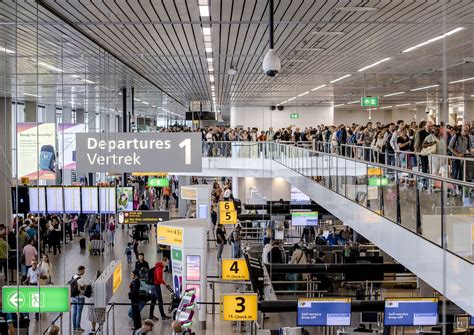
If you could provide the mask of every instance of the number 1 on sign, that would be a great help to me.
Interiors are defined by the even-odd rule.
[[[187,165],[191,165],[191,139],[188,138],[188,139],[183,140],[180,144],[179,142],[179,147],[181,148],[185,147],[185,164]]]

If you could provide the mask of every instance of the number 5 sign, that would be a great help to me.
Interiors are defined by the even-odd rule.
[[[249,272],[246,261],[245,259],[222,259],[222,280],[250,280]]]
[[[258,299],[257,294],[225,294],[221,296],[221,319],[225,321],[252,321],[257,320],[258,306]]]

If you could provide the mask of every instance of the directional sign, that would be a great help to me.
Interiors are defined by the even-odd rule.
[[[297,113],[294,113],[290,114],[290,119],[299,119],[299,114]]]
[[[158,225],[157,230],[157,243],[160,244],[173,246],[177,246],[179,247],[183,245],[183,228],[179,227],[172,227],[168,226]]]
[[[155,224],[166,221],[169,221],[170,218],[169,211],[161,211],[150,210],[146,211],[125,211],[119,212],[118,219],[119,224]]]
[[[2,311],[6,313],[13,313],[17,312],[24,313],[56,313],[69,312],[70,306],[70,295],[68,286],[43,286],[39,287],[31,286],[4,286],[2,289],[2,296],[3,306]]]
[[[167,178],[161,178],[149,177],[148,180],[147,185],[150,187],[169,187],[169,179]]]
[[[379,98],[377,97],[362,97],[361,100],[361,106],[372,107],[377,107],[379,104]]]
[[[219,219],[220,217],[220,223],[223,224],[236,224],[238,223],[237,216],[237,211],[235,210],[232,210],[228,211],[220,212]]]
[[[222,259],[222,280],[250,280],[249,272],[246,261],[245,259]]]
[[[257,294],[226,294],[221,296],[221,319],[225,321],[250,321],[257,320],[258,308],[258,301]]]

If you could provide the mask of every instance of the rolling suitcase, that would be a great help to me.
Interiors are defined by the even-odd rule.
[[[80,247],[81,250],[85,250],[86,248],[86,240],[85,238],[81,238],[79,241]]]

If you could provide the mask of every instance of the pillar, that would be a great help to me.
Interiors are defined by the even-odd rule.
[[[444,124],[452,124],[454,123],[450,123],[449,116],[449,102],[440,101],[438,105],[438,116],[437,123],[440,124],[442,123],[440,122],[444,122]]]
[[[474,122],[474,98],[472,98],[469,96],[465,96],[464,103],[464,121],[471,122],[471,123]]]
[[[0,189],[0,222],[9,226],[11,225],[11,197],[12,175],[12,140],[12,102],[11,98],[0,98],[0,130],[1,128],[0,137]]]
[[[178,207],[178,217],[181,218],[186,218],[188,200],[186,200],[179,198]],[[185,186],[190,185],[190,181],[191,177],[187,176],[178,176],[179,189],[181,186]],[[181,191],[177,192],[180,193],[180,192]]]
[[[25,101],[25,109],[24,107],[25,113],[25,122],[37,122],[37,104],[36,100],[34,101]]]
[[[55,105],[47,104],[49,105],[45,105],[45,110],[44,117],[43,121],[47,123],[56,123],[56,107]]]

